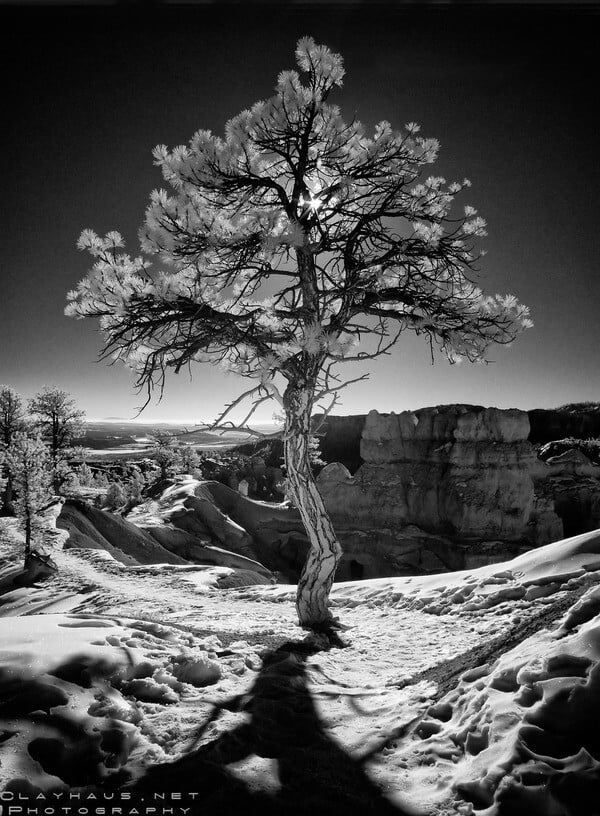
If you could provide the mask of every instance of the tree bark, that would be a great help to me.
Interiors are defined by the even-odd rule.
[[[25,558],[27,559],[31,552],[32,527],[31,520],[30,512],[27,510],[25,520]]]
[[[14,512],[13,503],[13,499],[14,493],[12,483],[12,477],[10,471],[7,472],[5,487],[4,490],[4,496],[2,505],[4,510],[7,514],[11,514]]]
[[[314,479],[309,458],[309,442],[311,429],[312,403],[312,389],[289,385],[284,396],[285,420],[284,448],[289,492],[299,511],[310,542],[310,550],[298,584],[296,604],[300,625],[307,628],[318,629],[328,628],[333,619],[328,606],[329,593],[342,552],[327,511]]]

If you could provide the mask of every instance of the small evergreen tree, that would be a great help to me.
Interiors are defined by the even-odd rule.
[[[70,490],[76,489],[81,487],[77,472],[72,469],[66,476],[64,485]]]
[[[50,451],[52,463],[54,491],[58,492],[62,479],[61,467],[74,438],[83,433],[83,420],[86,413],[81,410],[77,409],[75,402],[68,393],[52,386],[46,386],[28,402],[28,407],[43,438],[48,444]]]
[[[109,486],[109,482],[108,478],[105,473],[101,471],[97,471],[93,479],[93,487],[101,489],[107,489]]]
[[[327,463],[323,460],[320,445],[320,438],[315,435],[310,435],[308,442],[308,455],[310,464],[313,470],[319,470]]]
[[[124,506],[126,504],[127,498],[124,488],[120,482],[113,482],[109,485],[104,503],[104,508],[111,510],[117,509]]]
[[[0,452],[8,449],[15,433],[24,431],[26,427],[26,421],[22,398],[14,389],[6,385],[0,385]],[[12,476],[6,464],[5,466],[5,479],[0,472],[2,483],[0,490],[0,496],[3,494],[3,505],[9,513],[12,507]],[[2,502],[0,497],[0,506]]]
[[[178,466],[180,461],[180,451],[171,434],[167,433],[158,433],[155,437],[155,444],[149,455],[158,465],[160,469],[160,476],[161,480],[165,480],[171,475]]]
[[[143,489],[145,485],[145,480],[141,473],[136,470],[131,477],[127,485],[127,496],[128,504],[133,507],[139,504],[143,501]]]
[[[32,545],[38,542],[42,529],[40,512],[50,499],[52,475],[51,458],[47,447],[39,436],[30,436],[23,432],[16,432],[13,436],[11,444],[4,456],[11,474],[16,495],[14,502],[14,511],[22,526],[25,534],[25,558],[31,553]]]
[[[84,462],[77,469],[76,473],[78,478],[79,484],[83,487],[87,487],[92,485],[94,477],[91,469],[88,464]]]
[[[191,474],[199,468],[200,464],[200,459],[194,448],[188,445],[180,447],[178,454],[178,465],[183,473]]]
[[[0,385],[0,442],[6,449],[10,446],[14,434],[25,430],[26,424],[26,420],[22,398],[14,389],[6,385]]]

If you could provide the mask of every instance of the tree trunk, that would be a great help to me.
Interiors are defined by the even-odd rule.
[[[25,558],[27,559],[31,552],[32,529],[30,512],[26,510],[25,523]]]
[[[2,505],[6,513],[10,515],[14,512],[13,503],[13,497],[14,493],[12,483],[12,477],[9,470],[7,474],[5,486],[4,491],[4,496]]]
[[[309,445],[312,409],[312,389],[289,386],[284,394],[285,420],[284,450],[289,491],[299,511],[310,542],[310,550],[298,584],[296,603],[300,626],[318,629],[327,627],[333,619],[328,607],[328,600],[335,573],[342,551],[323,501],[314,480],[309,459]]]

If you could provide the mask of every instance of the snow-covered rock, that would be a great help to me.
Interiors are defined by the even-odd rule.
[[[184,559],[170,552],[144,531],[120,516],[94,507],[86,502],[75,500],[66,501],[57,520],[57,526],[70,534],[65,546],[107,550],[115,559],[127,564],[142,564],[161,563],[184,564]]]

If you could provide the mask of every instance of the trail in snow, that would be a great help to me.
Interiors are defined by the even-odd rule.
[[[191,575],[176,568],[126,567],[95,551],[58,551],[54,557],[60,568],[51,592],[77,593],[79,597],[72,611],[96,614],[105,611],[116,617],[155,620],[179,625],[194,633],[217,632],[220,637],[242,639],[270,636],[271,643],[281,639],[301,639],[305,633],[298,627],[292,592],[288,592],[286,599],[274,606],[266,592],[263,597],[248,590],[214,590],[208,581],[195,584],[186,579]],[[384,606],[370,609],[350,608],[342,611],[343,623],[349,627],[344,636],[352,650],[341,650],[321,659],[336,664],[344,674],[364,678],[371,672],[368,686],[376,677],[379,686],[395,685],[415,673],[456,655],[464,644],[486,639],[497,623],[486,619],[458,619],[442,615],[435,616],[415,609],[391,609]],[[86,587],[87,594],[81,599],[81,587]],[[208,572],[200,569],[197,574],[201,577]]]

